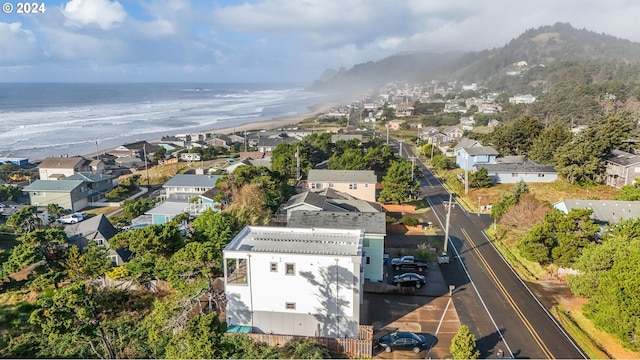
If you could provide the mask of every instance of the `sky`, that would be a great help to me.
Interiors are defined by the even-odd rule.
[[[19,14],[17,1],[6,0],[0,14],[0,82],[268,82],[311,83],[327,69],[350,68],[356,64],[378,60],[405,51],[445,51],[452,50],[475,51],[500,47],[529,29],[561,22],[569,23],[573,26],[630,40],[640,42],[637,20],[640,15],[640,1],[634,0],[279,0],[212,1],[198,0],[46,0],[33,12]]]

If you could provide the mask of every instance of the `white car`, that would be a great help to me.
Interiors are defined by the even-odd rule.
[[[72,213],[74,214],[65,215],[57,220],[61,223],[68,224],[72,224],[77,223],[86,219],[89,216],[85,213]]]

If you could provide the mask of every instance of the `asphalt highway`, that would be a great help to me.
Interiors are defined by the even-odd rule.
[[[441,264],[441,271],[447,283],[455,286],[453,298],[461,323],[467,325],[478,341],[478,347],[483,358],[511,357],[517,358],[554,359],[569,359],[586,358],[586,356],[534,295],[503,258],[482,230],[492,223],[490,217],[466,212],[455,200],[451,211],[449,231],[449,253],[455,255],[449,264]],[[434,223],[444,228],[449,198],[449,193],[425,166],[416,158],[415,163],[423,172],[425,177],[421,179],[421,194],[429,203],[433,211]],[[402,151],[403,157],[408,158],[415,156],[409,146],[403,146]]]

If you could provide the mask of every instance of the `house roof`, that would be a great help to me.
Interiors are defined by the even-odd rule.
[[[188,212],[189,203],[185,202],[173,201],[165,201],[160,204],[144,213],[151,215],[177,215],[183,213]]]
[[[621,220],[640,217],[640,201],[626,201],[604,200],[562,200],[553,204],[553,207],[566,213],[570,212],[573,209],[581,209],[588,208],[593,210],[592,218],[597,221],[607,223],[616,223]]]
[[[341,212],[319,211],[301,211],[292,212],[288,221],[287,227],[313,228],[350,229],[362,229],[365,233],[386,235],[386,223],[385,218],[386,216],[384,212]]]
[[[283,206],[284,210],[298,205],[304,203],[315,207],[319,209],[322,209],[326,199],[325,197],[314,192],[306,191],[301,193],[291,196],[287,202]]]
[[[223,190],[220,189],[218,188],[213,187],[215,188],[212,188],[199,195],[202,198],[213,200],[216,195]]]
[[[189,174],[176,174],[163,185],[164,187],[171,186],[198,187],[206,187],[210,188],[215,186],[217,180],[223,176],[219,175],[211,175]]]
[[[384,210],[380,204],[363,200],[355,199],[348,200],[346,199],[328,199],[327,202],[340,208],[350,212],[360,212],[364,213],[377,212],[381,212]]]
[[[79,172],[65,178],[65,180],[80,180],[88,182],[99,182],[114,178],[112,176],[104,174],[100,174],[83,172]]]
[[[60,180],[37,180],[24,188],[23,191],[50,191],[69,192],[82,185],[84,181],[80,180],[71,180],[64,179]]]
[[[464,137],[460,139],[454,148],[455,149],[473,147],[480,146],[482,145],[480,141]]]
[[[55,168],[60,169],[71,169],[75,168],[88,160],[82,157],[48,157],[41,162],[38,166],[38,168],[46,168],[51,169]]]
[[[473,147],[467,147],[462,149],[470,155],[497,155],[499,154],[497,150],[490,146],[477,146]]]
[[[147,153],[151,153],[157,151],[160,147],[160,146],[148,143],[147,141],[137,141],[139,142],[135,142],[121,145],[121,147],[125,148],[129,150],[133,150],[146,151]]]
[[[545,165],[536,163],[532,161],[528,161],[524,163],[506,163],[486,164],[476,165],[476,167],[481,168],[486,168],[489,173],[552,173],[556,174],[558,173],[552,165]]]
[[[605,161],[618,165],[626,167],[627,166],[635,165],[640,163],[640,155],[633,154],[626,152],[618,150],[612,150],[610,154],[605,157]]]
[[[367,183],[374,183],[378,181],[373,170],[334,170],[312,169],[308,173],[307,180],[310,182],[344,182]]]
[[[112,224],[104,214],[101,214],[77,223],[65,226],[64,230],[68,237],[70,238],[79,236],[87,239],[92,240],[101,236],[106,240],[110,239],[118,233],[118,231]]]
[[[354,230],[315,228],[271,227],[245,226],[223,250],[228,251],[306,254],[336,256],[354,256],[358,257],[362,255],[362,246],[364,234],[362,230]]]
[[[496,163],[519,163],[521,164],[526,162],[527,160],[526,156],[520,155],[509,155],[507,156],[499,157],[495,159]]]

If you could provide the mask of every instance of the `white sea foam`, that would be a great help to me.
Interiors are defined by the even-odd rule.
[[[10,104],[0,104],[0,157],[23,157],[38,159],[49,156],[90,152],[96,148],[96,142],[104,146],[153,137],[232,126],[248,122],[266,120],[276,117],[293,115],[305,111],[311,103],[309,99],[313,97],[297,89],[239,89],[234,92],[221,92],[210,86],[171,90],[177,95],[172,98],[164,93],[156,98],[152,96],[137,100],[135,92],[127,101],[110,102],[108,98],[103,102],[75,104],[70,100],[57,106],[29,107],[19,104],[12,108]]]

